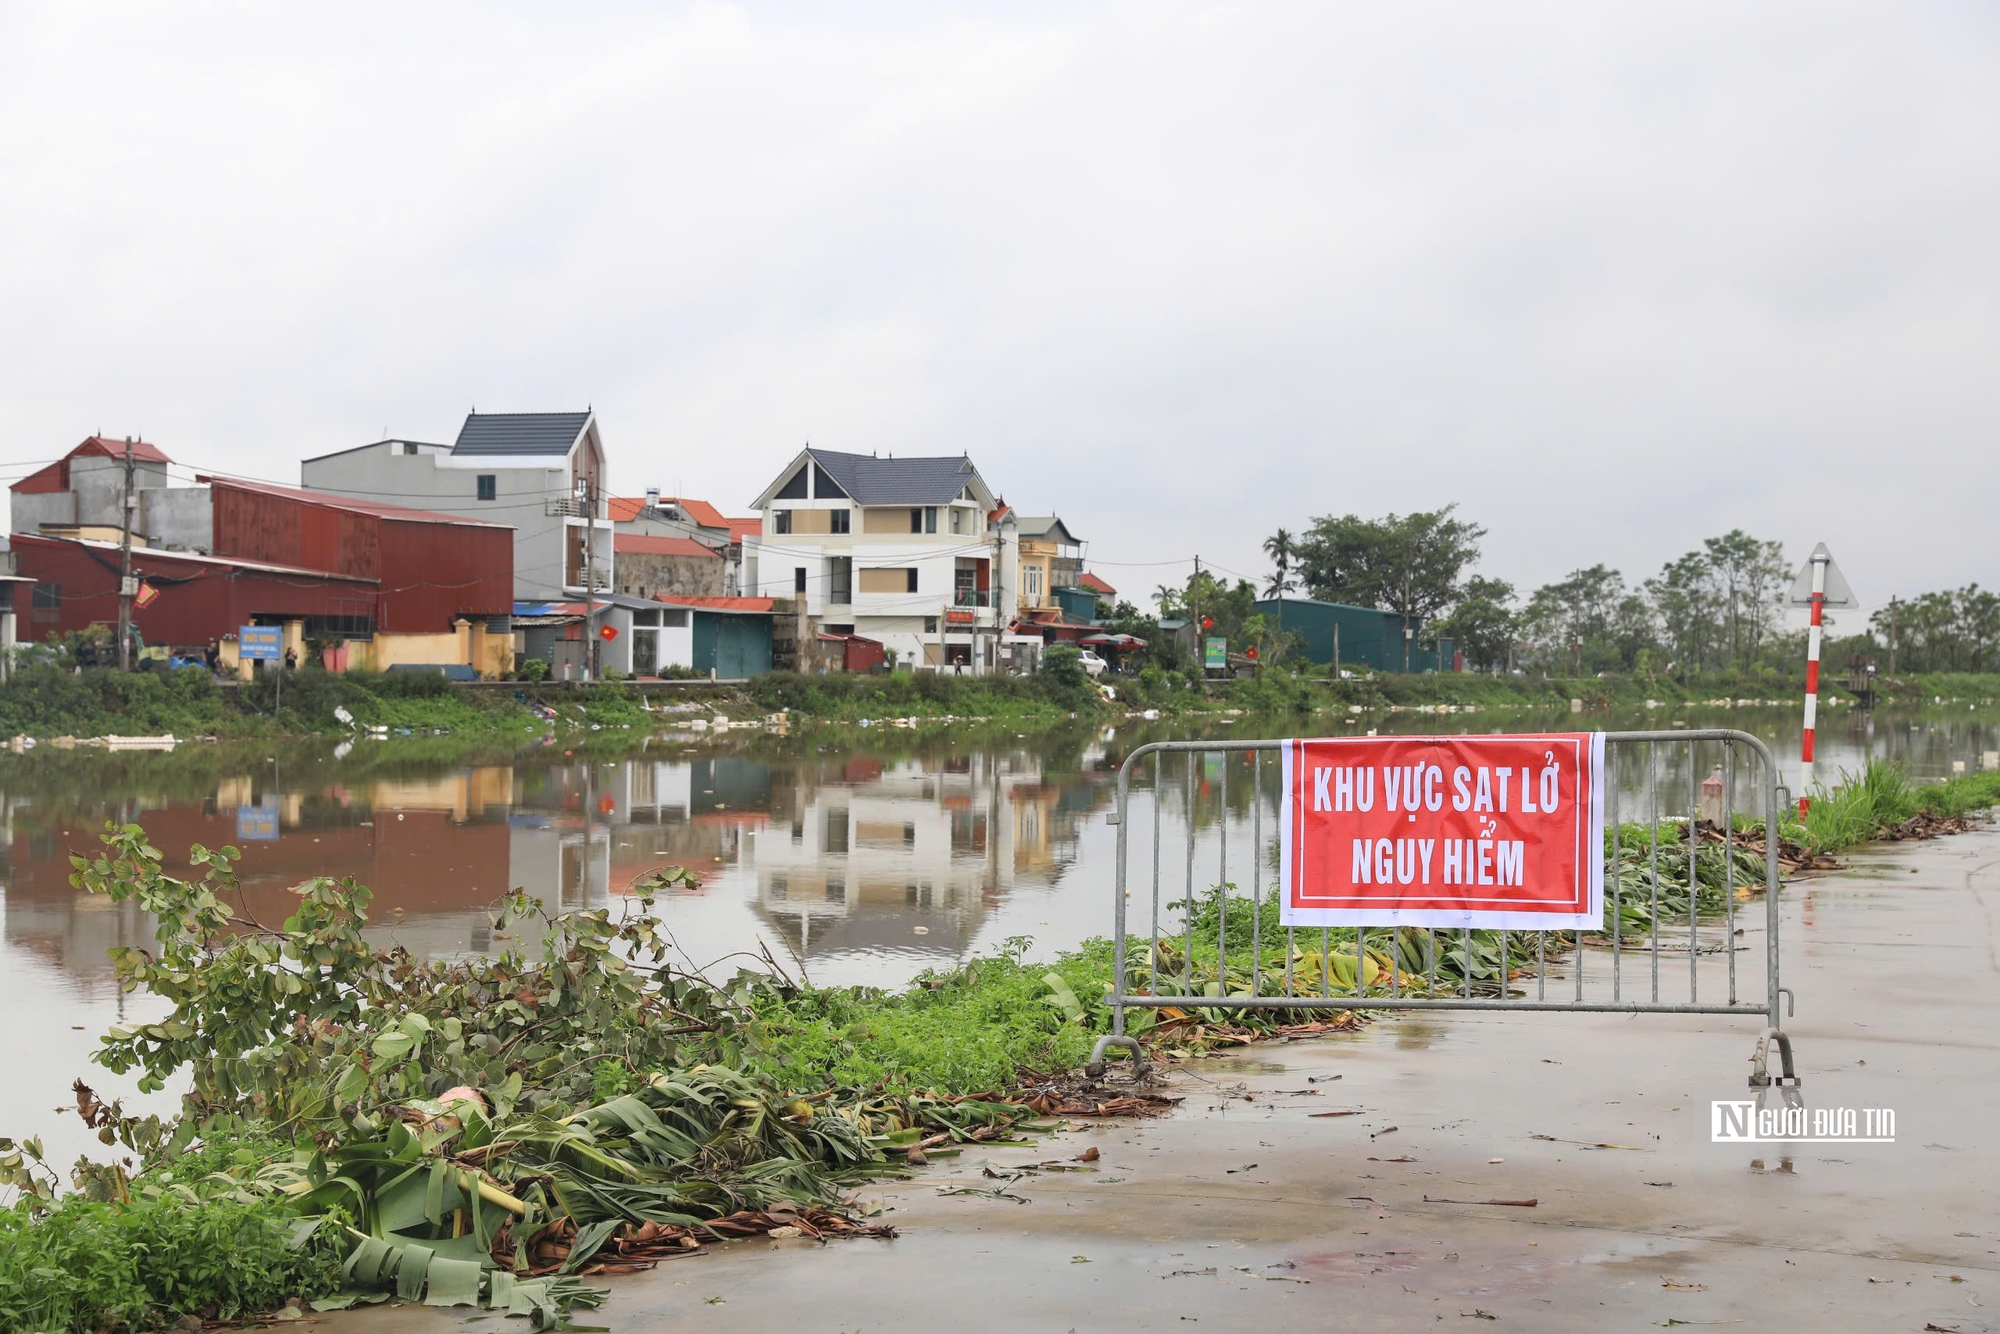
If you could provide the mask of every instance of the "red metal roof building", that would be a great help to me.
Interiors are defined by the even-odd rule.
[[[127,445],[125,441],[93,436],[87,438],[62,459],[48,465],[13,484],[9,490],[24,494],[42,494],[71,490],[71,460],[81,457],[102,457],[123,461]],[[165,465],[172,462],[158,447],[144,441],[133,441],[130,446],[135,462]]]
[[[476,621],[508,616],[512,612],[513,530],[501,525],[226,477],[204,479],[212,499],[212,542],[208,553],[133,547],[133,572],[158,593],[133,619],[148,643],[195,645],[232,635],[244,624],[302,620],[307,634],[448,634],[460,618]],[[17,532],[12,539],[20,573],[37,581],[20,632],[25,641],[117,620],[120,546],[112,541]],[[122,457],[123,442],[97,441]],[[166,457],[148,445],[157,463]]]
[[[375,628],[400,633],[434,633],[449,630],[454,620],[505,617],[513,608],[513,529],[477,520],[256,482],[210,477],[215,499],[215,554],[297,566],[375,581],[380,589]]]

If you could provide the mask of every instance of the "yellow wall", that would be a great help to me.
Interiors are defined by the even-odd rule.
[[[871,507],[863,510],[863,529],[865,533],[909,535],[911,531],[910,520],[910,507]]]

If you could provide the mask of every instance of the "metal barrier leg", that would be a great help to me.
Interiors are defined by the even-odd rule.
[[[1757,1095],[1757,1106],[1761,1111],[1770,1088],[1778,1087],[1784,1107],[1803,1107],[1801,1088],[1802,1082],[1796,1071],[1790,1038],[1780,1029],[1771,1026],[1760,1033],[1750,1059],[1754,1067],[1747,1084]],[[1768,1073],[1768,1057],[1770,1044],[1777,1043],[1782,1073],[1774,1080]]]
[[[1094,1045],[1089,1062],[1085,1066],[1085,1074],[1092,1079],[1102,1078],[1106,1071],[1106,1056],[1110,1047],[1117,1046],[1128,1049],[1133,1057],[1134,1074],[1145,1074],[1149,1068],[1142,1046],[1135,1037],[1121,1035],[1107,1034],[1099,1037]]]

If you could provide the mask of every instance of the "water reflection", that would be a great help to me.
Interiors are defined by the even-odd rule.
[[[753,738],[729,749],[663,740],[615,761],[541,750],[487,766],[380,768],[383,751],[246,762],[199,754],[121,759],[76,755],[71,771],[21,765],[0,775],[0,883],[4,883],[4,962],[11,975],[60,979],[80,1001],[114,1000],[106,954],[112,946],[150,944],[151,927],[136,911],[72,889],[68,855],[94,851],[104,820],[141,821],[175,873],[185,873],[188,845],[238,845],[244,909],[266,923],[288,914],[292,887],[314,875],[349,876],[375,890],[371,934],[430,956],[529,947],[516,924],[496,925],[491,905],[517,885],[563,908],[615,904],[658,867],[688,866],[698,883],[667,895],[660,908],[688,964],[729,970],[738,956],[761,949],[821,983],[891,985],[1024,935],[1044,954],[1108,930],[1114,829],[1093,816],[1112,805],[1117,767],[1137,744],[1191,733],[1148,724],[1067,731],[978,744],[905,734],[845,751],[818,739]],[[1160,808],[1168,897],[1184,891],[1190,831],[1197,887],[1208,884],[1229,839],[1231,878],[1246,888],[1255,873],[1245,859],[1257,809],[1265,839],[1275,836],[1276,764],[1266,760],[1256,784],[1245,752],[1167,765]],[[1822,774],[1886,755],[1930,776],[1978,765],[2000,743],[1991,714],[1829,717],[1821,732]],[[1640,750],[1621,752],[1613,769],[1623,817],[1643,818],[1656,791],[1662,815],[1687,812],[1722,747],[1661,746],[1654,771]],[[1735,710],[1674,717],[1688,726],[1737,726],[1766,737],[1794,782],[1798,721],[1787,712]],[[1135,807],[1133,886],[1151,878],[1151,767],[1141,768]],[[1494,731],[1493,715],[1393,715],[1397,732]],[[1657,715],[1582,720],[1508,718],[1509,730],[1663,726]],[[1207,735],[1249,737],[1290,730],[1295,722],[1244,720],[1208,725]],[[1732,769],[1732,801],[1748,810],[1756,773],[1740,754]],[[1337,718],[1323,731],[1359,732],[1363,723]]]

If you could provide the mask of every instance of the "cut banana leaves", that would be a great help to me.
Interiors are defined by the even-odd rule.
[[[333,1310],[359,1303],[380,1301],[389,1296],[438,1307],[471,1306],[529,1318],[535,1331],[577,1329],[566,1322],[571,1309],[600,1306],[606,1293],[565,1275],[526,1281],[492,1267],[474,1248],[474,1238],[462,1237],[430,1245],[415,1241],[363,1236],[344,1265],[350,1290],[315,1303],[315,1310]],[[611,1229],[605,1228],[591,1248],[599,1247]]]

